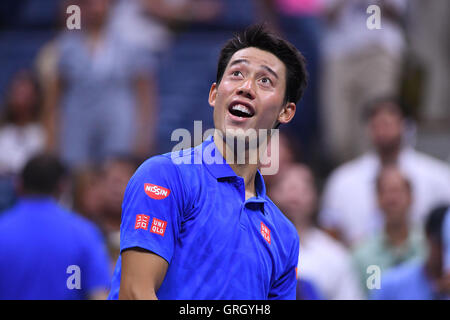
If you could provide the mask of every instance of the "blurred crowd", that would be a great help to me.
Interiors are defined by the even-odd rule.
[[[449,2],[444,0],[75,0],[3,0],[0,5],[0,217],[0,299],[105,299],[113,267],[119,254],[119,236],[122,198],[128,181],[142,161],[155,154],[170,152],[178,141],[172,141],[171,133],[178,128],[193,130],[193,120],[201,120],[203,130],[213,127],[212,110],[208,104],[209,89],[215,78],[217,59],[222,45],[233,33],[251,24],[264,21],[270,29],[292,42],[306,57],[310,82],[293,121],[280,130],[280,171],[275,175],[265,177],[269,195],[296,227],[300,236],[298,299],[445,299],[450,297],[450,240],[450,221],[450,141],[443,152],[448,158],[439,159],[416,149],[418,127],[429,124],[450,134],[450,95],[447,86],[450,81]],[[82,271],[83,290],[67,296],[66,283],[68,265],[78,265]],[[81,8],[81,29],[69,30],[65,21],[72,15],[65,10],[74,3]],[[375,3],[380,9],[381,29],[369,29],[368,20],[374,13],[366,9]],[[39,279],[46,280],[45,291],[39,283]]]

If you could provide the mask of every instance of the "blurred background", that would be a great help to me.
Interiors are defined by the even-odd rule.
[[[257,22],[265,22],[270,29],[292,42],[306,57],[310,83],[292,122],[280,130],[280,170],[277,175],[265,177],[269,195],[295,225],[300,235],[298,299],[404,299],[401,290],[386,292],[369,285],[368,266],[378,266],[382,274],[401,271],[408,283],[421,283],[408,292],[431,292],[418,298],[442,299],[450,293],[450,273],[443,263],[444,247],[425,226],[433,221],[431,213],[450,204],[450,21],[450,2],[445,0],[74,0],[2,0],[0,6],[0,209],[0,299],[69,299],[104,298],[119,251],[121,203],[126,184],[140,163],[150,156],[171,151],[177,142],[171,140],[171,132],[179,127],[193,130],[193,120],[202,120],[203,130],[213,127],[212,110],[208,104],[209,89],[215,78],[219,52],[224,43],[235,32]],[[31,235],[36,243],[41,235],[33,233],[37,226],[69,223],[69,219],[47,221],[41,214],[46,211],[71,211],[93,230],[83,243],[81,263],[92,274],[84,276],[105,280],[93,281],[78,295],[65,295],[65,288],[50,292],[28,278],[24,261],[42,260],[45,255],[38,245],[30,247]],[[49,228],[42,243],[72,244],[83,231],[54,232]],[[74,13],[65,11],[73,3],[81,8],[81,29],[68,30],[67,22]],[[373,4],[379,6],[381,29],[368,28],[374,13],[366,11]],[[67,273],[53,277],[44,263],[41,267],[42,278],[49,282],[67,278]],[[56,199],[51,210],[42,202],[36,201],[36,196]],[[85,252],[106,257],[90,263]],[[48,264],[64,261],[55,250]],[[401,270],[414,265],[425,266],[415,273]],[[8,275],[7,269],[20,265],[18,275]],[[25,223],[35,210],[38,220]],[[66,169],[56,172],[52,169],[59,164]],[[23,225],[16,233],[12,226]],[[425,273],[427,281],[417,281]],[[14,293],[7,283],[15,283]]]

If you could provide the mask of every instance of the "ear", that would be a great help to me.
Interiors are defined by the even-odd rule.
[[[215,83],[213,83],[210,89],[208,101],[210,105],[210,106],[214,108],[215,106],[216,99],[217,95],[217,84]]]
[[[288,102],[282,109],[278,117],[278,122],[282,123],[283,124],[290,122],[294,116],[296,111],[296,104],[292,102]]]

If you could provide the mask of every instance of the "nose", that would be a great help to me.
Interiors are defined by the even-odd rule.
[[[255,97],[255,92],[253,88],[252,81],[253,80],[249,79],[248,80],[243,82],[237,89],[237,95],[246,97],[247,98],[251,100],[253,100]]]

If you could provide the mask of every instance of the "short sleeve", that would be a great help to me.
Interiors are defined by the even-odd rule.
[[[273,284],[270,290],[268,298],[270,300],[296,300],[297,274],[297,269],[299,253],[299,238],[297,233],[295,233],[295,242],[293,243],[291,251],[288,262],[283,273]]]
[[[122,216],[120,242],[121,251],[134,247],[138,247],[154,253],[162,257],[170,264],[180,229],[182,213],[184,209],[184,188],[178,168],[167,156],[156,156],[143,163],[130,180],[126,189],[122,206]]]

